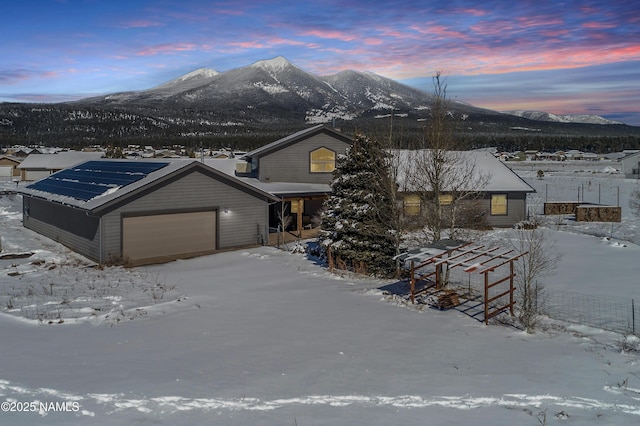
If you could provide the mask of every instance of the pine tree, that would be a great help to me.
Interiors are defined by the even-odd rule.
[[[350,266],[364,264],[368,273],[380,276],[390,276],[395,270],[395,263],[392,258],[396,253],[396,240],[390,227],[393,215],[397,214],[397,208],[392,201],[388,158],[388,154],[376,142],[360,134],[355,137],[353,144],[344,155],[337,158],[332,187],[332,195],[325,201],[321,220],[320,243],[323,248]]]

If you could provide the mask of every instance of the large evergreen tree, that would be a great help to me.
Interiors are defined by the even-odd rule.
[[[353,144],[344,155],[337,158],[332,187],[332,195],[326,200],[321,218],[320,243],[327,252],[349,265],[366,265],[367,272],[381,276],[388,276],[395,271],[395,263],[392,258],[396,253],[396,239],[390,225],[397,210],[391,192],[395,183],[390,181],[388,154],[380,148],[379,144],[359,133],[355,138]]]

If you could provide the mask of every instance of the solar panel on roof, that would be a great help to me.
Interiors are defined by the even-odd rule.
[[[170,163],[164,162],[103,161],[93,160],[78,165],[51,175],[46,178],[27,186],[27,188],[58,195],[71,197],[78,200],[87,201],[114,189],[131,184],[164,167]]]

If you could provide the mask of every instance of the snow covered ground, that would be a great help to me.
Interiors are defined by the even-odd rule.
[[[33,402],[68,403],[66,412],[36,408],[36,412],[0,412],[0,424],[132,424],[317,425],[462,424],[523,425],[556,424],[587,425],[627,425],[640,423],[640,344],[637,338],[549,320],[532,336],[509,326],[485,325],[457,311],[417,310],[385,297],[380,288],[392,282],[332,275],[306,256],[264,247],[139,268],[94,268],[92,263],[52,241],[21,227],[20,196],[0,197],[0,235],[4,253],[34,255],[0,261],[0,402],[10,402],[2,410]],[[518,172],[538,190],[532,201],[546,196],[550,201],[570,198],[584,185],[585,202],[600,184],[600,197],[617,197],[619,187],[623,216],[622,224],[578,224],[567,218],[545,220],[563,256],[556,274],[546,286],[594,295],[618,295],[640,301],[640,242],[639,219],[630,213],[626,202],[637,182],[601,172],[596,165],[586,171],[546,170],[544,180],[535,178],[539,165],[523,164]],[[486,238],[499,240],[506,230],[496,230]]]

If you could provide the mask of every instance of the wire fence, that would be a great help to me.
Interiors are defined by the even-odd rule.
[[[618,299],[600,296],[586,295],[569,291],[552,290],[546,289],[544,293],[544,300],[541,307],[541,312],[553,319],[584,325],[624,334],[640,335],[640,306],[636,306],[635,299]]]

